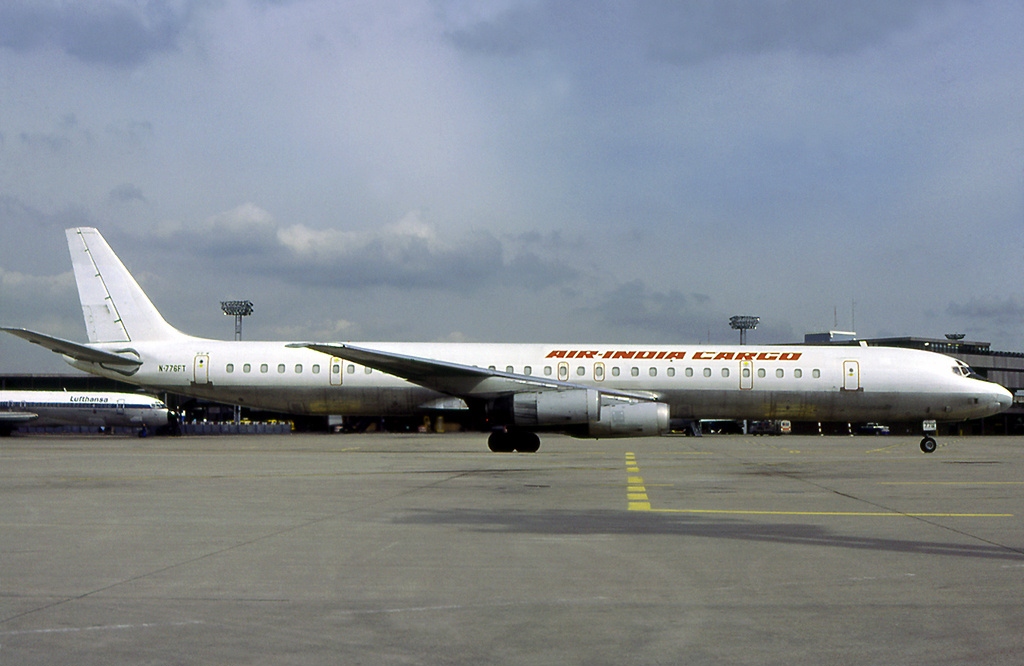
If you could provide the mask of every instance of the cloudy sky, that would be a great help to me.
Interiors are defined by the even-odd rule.
[[[85,341],[63,228],[97,226],[172,324],[192,334],[231,339],[234,322],[219,311],[220,300],[249,297],[257,306],[244,325],[246,339],[693,342],[736,342],[728,316],[753,313],[763,319],[751,343],[793,342],[811,331],[854,328],[863,336],[966,334],[1002,350],[1024,351],[1024,9],[1019,2],[748,0],[669,1],[447,0],[356,1],[310,0],[5,0],[0,6],[0,323]],[[1,336],[0,372],[60,372],[68,369],[56,355],[9,336]]]

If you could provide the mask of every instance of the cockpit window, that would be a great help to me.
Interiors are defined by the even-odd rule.
[[[981,378],[969,365],[957,359],[955,364],[952,369],[955,374],[966,377],[970,377]]]

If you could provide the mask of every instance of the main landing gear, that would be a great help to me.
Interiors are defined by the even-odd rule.
[[[931,453],[935,451],[937,447],[936,440],[932,437],[926,434],[922,440],[921,439],[920,446],[922,452],[927,453]]]
[[[529,431],[499,429],[492,431],[488,439],[488,447],[493,452],[499,452],[510,453],[514,451],[524,453],[536,453],[540,447],[540,439],[537,434]]]

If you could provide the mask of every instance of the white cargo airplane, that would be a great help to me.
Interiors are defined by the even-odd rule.
[[[89,340],[87,345],[17,328],[2,329],[60,354],[75,368],[143,386],[212,400],[297,414],[406,415],[441,409],[467,409],[492,431],[487,444],[492,451],[535,452],[541,445],[537,431],[557,431],[583,437],[623,437],[656,435],[668,432],[671,419],[781,419],[819,421],[955,421],[992,415],[1008,408],[1013,400],[1007,389],[978,377],[966,364],[947,356],[918,350],[875,347],[736,346],[712,345],[383,343],[220,341],[189,336],[168,325],[96,228],[66,230]],[[937,444],[926,432],[921,449],[931,452]]]
[[[151,396],[131,393],[22,390],[15,391],[1,390],[0,395],[0,435],[6,436],[19,426],[47,427],[52,426],[77,425],[102,427],[125,426],[139,429],[139,435],[145,436],[150,430],[168,426],[171,413],[163,402]]]

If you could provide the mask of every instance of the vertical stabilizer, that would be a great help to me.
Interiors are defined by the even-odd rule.
[[[66,229],[67,238],[87,331],[90,342],[124,342],[167,339],[184,335],[166,322],[132,276],[96,228],[83,228]]]

